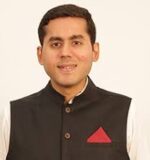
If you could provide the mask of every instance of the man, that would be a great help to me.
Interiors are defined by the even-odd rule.
[[[87,160],[143,160],[137,157],[137,144],[134,137],[133,127],[134,110],[133,108],[129,110],[131,99],[125,96],[107,91],[96,87],[92,81],[88,76],[92,66],[92,63],[98,60],[99,54],[99,44],[95,42],[96,34],[95,25],[88,10],[74,5],[62,5],[49,10],[42,19],[38,29],[39,37],[41,45],[37,48],[37,52],[39,63],[44,66],[46,72],[50,78],[50,80],[46,87],[40,91],[27,97],[11,102],[9,107],[5,110],[2,125],[0,147],[0,160]]]

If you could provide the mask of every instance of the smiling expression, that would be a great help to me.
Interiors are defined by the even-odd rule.
[[[61,18],[57,18],[53,20],[51,20],[45,28],[46,32],[44,39],[42,47],[38,47],[38,56],[39,62],[43,65],[46,72],[49,76],[53,85],[59,87],[67,87],[78,86],[83,85],[88,74],[89,74],[92,64],[92,62],[97,60],[99,55],[99,47],[98,43],[92,44],[91,43],[89,35],[87,31],[86,21],[82,18],[72,17],[65,17]]]

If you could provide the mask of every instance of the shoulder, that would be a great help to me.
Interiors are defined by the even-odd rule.
[[[122,94],[111,91],[107,90],[102,88],[96,87],[97,92],[98,92],[105,95],[113,97],[117,97],[124,98],[131,99],[129,96]]]
[[[39,98],[42,96],[43,90],[43,89],[35,93],[33,93],[24,97],[14,100],[10,101],[11,106],[17,106],[21,104],[21,105],[25,104],[29,104],[34,103],[34,104],[38,102]]]
[[[128,96],[118,93],[111,91],[110,91],[106,89],[101,88],[95,85],[89,77],[89,79],[88,90],[89,94],[93,96],[94,97],[96,96],[97,98],[102,99],[110,99],[111,101],[111,98],[114,102],[115,100],[117,101],[121,100],[122,101],[129,101],[130,103],[131,99],[129,96]]]
[[[112,102],[116,102],[120,103],[123,102],[124,103],[125,102],[130,104],[130,103],[132,99],[132,98],[126,95],[110,91],[102,88],[96,87],[96,91],[98,96],[102,96],[106,98],[107,99],[108,99]]]

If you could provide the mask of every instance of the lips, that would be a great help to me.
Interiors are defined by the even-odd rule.
[[[58,68],[63,72],[68,73],[72,72],[76,69],[77,65],[75,64],[60,64],[62,65],[58,65]]]

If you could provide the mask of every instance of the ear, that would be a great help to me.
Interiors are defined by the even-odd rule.
[[[38,60],[41,65],[43,65],[43,57],[42,48],[43,47],[39,46],[37,48],[37,54]]]
[[[99,58],[99,53],[100,55],[99,50],[99,43],[94,43],[93,46],[93,62],[96,62]]]

